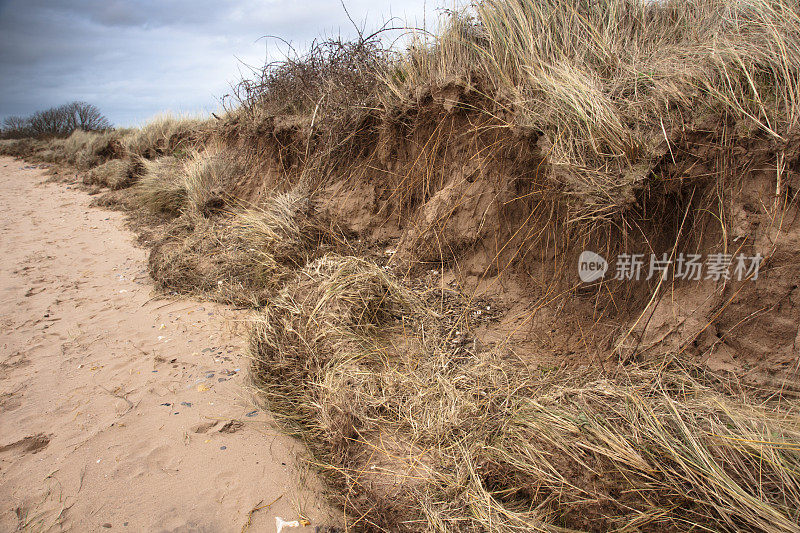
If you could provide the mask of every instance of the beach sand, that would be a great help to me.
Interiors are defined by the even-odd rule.
[[[298,533],[331,523],[312,476],[298,464],[299,444],[275,431],[268,414],[256,409],[244,385],[248,362],[243,353],[243,312],[204,302],[156,297],[147,273],[146,251],[134,245],[134,235],[124,227],[124,214],[88,207],[92,197],[74,185],[47,183],[46,171],[9,158],[0,158],[0,447],[0,531],[241,531],[250,519],[248,531],[274,531],[276,515],[290,521],[306,515],[312,526],[287,530]]]

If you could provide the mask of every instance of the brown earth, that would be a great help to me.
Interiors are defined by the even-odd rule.
[[[182,299],[164,300],[153,297],[146,264],[146,251],[135,246],[121,214],[88,208],[90,197],[75,187],[47,183],[45,172],[4,157],[0,161],[0,339],[0,530],[75,531],[242,531],[247,523],[251,531],[271,531],[277,515],[289,521],[307,516],[312,526],[291,531],[306,531],[330,521],[314,490],[314,479],[298,464],[299,445],[272,429],[270,417],[253,406],[243,385],[246,366],[236,329],[244,315],[218,305]]]

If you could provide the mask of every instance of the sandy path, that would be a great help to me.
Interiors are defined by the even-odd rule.
[[[146,252],[132,244],[133,236],[123,228],[122,214],[87,207],[91,197],[74,188],[44,182],[44,172],[8,158],[0,158],[0,465],[0,530],[143,531],[241,531],[252,508],[275,502],[253,514],[250,531],[275,531],[274,515],[295,520],[301,511],[317,525],[324,522],[317,500],[304,489],[295,455],[299,447],[269,427],[266,414],[255,411],[242,387],[245,362],[241,354],[241,338],[231,330],[232,311],[206,302],[154,300],[146,268]],[[313,531],[313,526],[289,532]]]

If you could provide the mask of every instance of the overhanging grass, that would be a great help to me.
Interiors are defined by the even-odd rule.
[[[526,128],[538,133],[553,182],[551,187],[568,193],[575,219],[611,218],[637,199],[632,192],[645,188],[655,162],[667,155],[686,127],[700,127],[709,116],[733,118],[744,135],[757,129],[775,140],[778,150],[797,126],[800,96],[800,14],[797,4],[782,0],[672,0],[664,2],[625,0],[594,2],[586,0],[484,0],[457,14],[432,41],[420,43],[386,74],[385,107],[407,99],[415,87],[461,81],[497,104],[508,118],[501,121],[509,128]]]

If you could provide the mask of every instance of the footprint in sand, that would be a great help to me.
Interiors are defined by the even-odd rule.
[[[23,404],[18,394],[18,390],[14,392],[4,393],[0,394],[0,411],[5,412],[10,412],[16,410]]]
[[[218,424],[218,421],[213,421],[211,422],[200,423],[192,427],[192,432],[202,434],[207,432]]]
[[[42,434],[38,434],[33,436],[29,436],[7,445],[0,446],[0,453],[18,450],[23,454],[34,454],[43,449],[50,443],[50,436]]]

